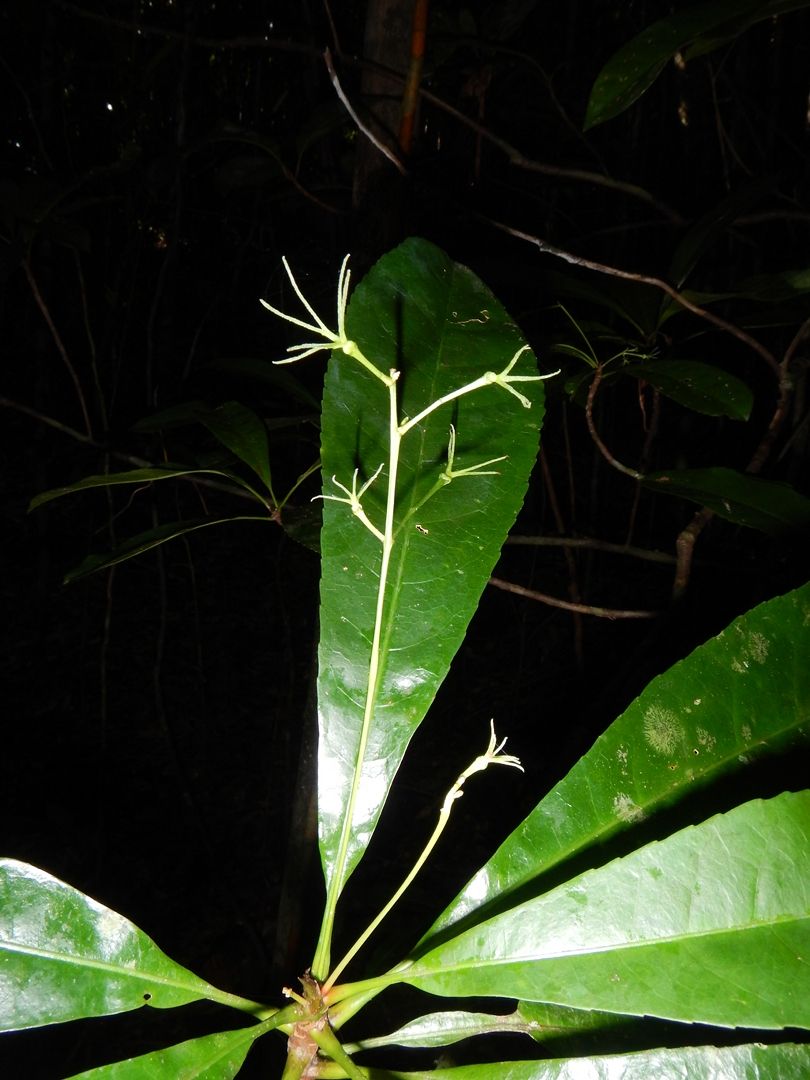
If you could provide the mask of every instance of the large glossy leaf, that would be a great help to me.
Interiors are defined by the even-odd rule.
[[[804,1080],[810,1072],[810,1046],[797,1044],[748,1044],[728,1047],[705,1046],[657,1049],[643,1052],[539,1061],[520,1061],[437,1069],[426,1072],[392,1072],[370,1069],[370,1080],[384,1080],[389,1077],[395,1080]]]
[[[254,1041],[267,1030],[266,1025],[258,1024],[252,1027],[200,1037],[157,1051],[84,1071],[69,1078],[69,1080],[179,1080],[230,1080],[237,1075]]]
[[[521,904],[444,942],[392,977],[432,993],[450,996],[514,996],[573,1007],[720,1025],[760,1028],[810,1027],[810,815],[810,791],[752,801],[576,877],[547,894]]]
[[[655,491],[684,498],[711,509],[719,516],[737,524],[757,529],[767,534],[777,536],[798,530],[810,530],[810,500],[785,483],[771,481],[725,468],[669,470],[650,474],[643,479],[644,486]]]
[[[807,662],[810,636],[810,584],[766,603],[738,618],[724,631],[654,680],[524,820],[442,914],[425,939],[424,947],[461,920],[478,921],[509,903],[539,893],[541,875],[583,850],[629,828],[707,784],[740,769],[759,756],[810,743],[810,666]]]
[[[319,812],[321,855],[327,882],[333,893],[339,892],[367,845],[408,742],[424,716],[458,648],[509,529],[522,502],[537,449],[542,412],[542,383],[519,384],[535,403],[528,410],[501,387],[488,386],[443,407],[404,437],[398,478],[396,536],[384,607],[380,676],[372,690],[374,711],[366,742],[361,737],[381,560],[381,544],[341,502],[324,501],[318,692],[319,708]],[[490,291],[469,271],[423,240],[409,240],[380,260],[352,296],[347,315],[347,333],[382,371],[399,370],[399,418],[412,417],[439,397],[491,371],[501,372],[523,344],[519,331]],[[323,398],[322,457],[326,495],[340,495],[331,478],[348,485],[356,468],[363,483],[389,458],[387,392],[378,380],[341,351],[330,359]],[[446,465],[450,423],[457,431],[456,468],[466,468],[504,454],[495,475],[461,476],[420,506]],[[372,522],[383,525],[386,469],[365,495],[363,504]],[[533,354],[523,353],[513,374],[537,375]],[[489,716],[482,712],[478,736],[485,741]]]
[[[622,369],[625,374],[648,382],[666,396],[689,409],[710,416],[727,416],[733,419],[748,420],[753,403],[753,393],[741,380],[721,369],[698,361],[680,360],[661,360],[629,365]]]
[[[169,1008],[201,999],[211,1000],[256,1013],[262,1007],[213,987],[167,957],[143,932],[127,919],[38,868],[10,859],[1,859],[0,864],[0,1030],[16,1030],[80,1018],[114,1014],[149,1005],[156,1008]]]
[[[197,1038],[154,1052],[84,1071],[68,1080],[179,1080],[229,1080],[237,1075],[254,1041],[268,1030],[268,1024],[257,1024],[251,1027]]]
[[[585,130],[616,116],[633,104],[648,88],[678,50],[703,38],[707,39],[705,48],[694,48],[693,55],[709,51],[708,41],[712,31],[723,26],[724,32],[711,38],[711,49],[758,21],[806,5],[797,0],[764,2],[760,0],[714,0],[694,4],[647,27],[615,53],[600,72],[592,89],[586,112]]]

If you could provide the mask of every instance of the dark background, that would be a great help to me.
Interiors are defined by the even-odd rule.
[[[613,280],[576,271],[491,224],[498,221],[600,262],[661,276],[689,225],[741,192],[741,207],[703,256],[688,287],[730,293],[746,277],[807,268],[810,23],[806,11],[764,22],[682,70],[671,63],[639,103],[616,119],[582,135],[589,89],[609,55],[647,24],[679,7],[666,2],[433,2],[423,86],[450,108],[424,99],[405,177],[379,157],[339,103],[322,55],[329,45],[342,88],[357,109],[397,108],[401,81],[374,85],[369,57],[402,72],[407,62],[409,3],[342,3],[303,3],[11,0],[0,13],[2,361],[3,559],[2,852],[42,867],[130,917],[174,958],[228,991],[272,1002],[312,958],[322,891],[306,819],[319,564],[306,529],[317,473],[297,492],[282,523],[231,523],[197,533],[67,587],[61,579],[85,557],[164,522],[254,512],[236,493],[182,482],[75,495],[26,513],[37,492],[138,463],[221,461],[224,452],[201,425],[132,426],[182,403],[242,401],[267,421],[276,488],[283,491],[317,459],[322,356],[301,363],[284,382],[270,365],[297,336],[258,306],[258,297],[294,311],[281,256],[329,323],[340,259],[350,251],[355,278],[406,235],[423,235],[475,270],[518,321],[547,370],[564,363],[565,374],[547,385],[543,452],[516,533],[581,536],[672,554],[696,507],[643,492],[600,457],[564,381],[585,366],[553,352],[560,340],[582,344],[558,305],[562,298],[579,323],[627,336],[628,326],[565,292],[557,275],[609,289]],[[579,616],[492,588],[485,593],[467,639],[409,758],[368,860],[350,887],[337,939],[347,941],[397,883],[432,826],[441,797],[495,718],[528,771],[471,786],[442,844],[442,856],[416,885],[395,921],[403,939],[369,947],[369,966],[397,958],[482,859],[649,680],[747,608],[806,580],[806,537],[790,533],[775,539],[715,518],[700,537],[686,595],[672,603],[673,565],[598,550],[507,546],[497,576],[556,597],[619,610],[659,610],[653,621]],[[774,381],[758,357],[728,335],[686,318],[644,348],[719,364],[751,385],[756,405],[748,423],[700,416],[664,399],[646,467],[724,465],[743,470],[774,412]],[[235,1017],[197,1006],[174,1013],[141,1013],[5,1038],[0,1047],[2,1075],[54,1078],[232,1024]],[[616,457],[638,468],[646,438],[637,382],[627,379],[604,387],[593,416]],[[808,493],[805,347],[796,352],[794,398],[763,473]],[[730,302],[713,309],[746,326],[780,358],[810,309],[801,296],[791,309]],[[283,1049],[280,1039],[257,1043],[244,1075],[259,1075]],[[626,180],[648,194],[637,198],[612,183]],[[529,161],[516,165],[493,135]],[[379,1027],[396,1023],[397,997]]]

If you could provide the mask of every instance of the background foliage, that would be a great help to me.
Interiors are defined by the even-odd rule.
[[[497,579],[547,596],[615,612],[661,612],[655,619],[605,618],[558,609],[502,589],[488,591],[404,776],[399,812],[383,818],[372,873],[361,868],[349,886],[361,924],[378,903],[377,887],[408,855],[407,829],[465,764],[471,731],[494,714],[529,769],[509,804],[495,809],[482,791],[465,795],[465,820],[450,826],[441,876],[418,883],[400,918],[414,939],[481,860],[648,680],[735,615],[807,578],[802,509],[753,500],[775,529],[741,527],[752,498],[716,470],[746,470],[784,405],[758,477],[807,491],[806,343],[790,353],[791,386],[751,344],[677,306],[653,283],[609,277],[496,227],[496,221],[575,256],[687,289],[690,299],[752,335],[780,366],[808,315],[808,12],[799,10],[761,21],[683,63],[675,56],[632,107],[582,134],[594,82],[610,56],[647,26],[686,7],[657,1],[630,5],[433,2],[416,142],[405,176],[362,160],[369,147],[337,96],[322,54],[328,44],[341,87],[358,109],[380,107],[363,62],[386,4],[319,5],[84,2],[12,0],[1,12],[4,133],[0,193],[3,353],[5,755],[13,764],[2,790],[3,851],[46,868],[126,914],[212,982],[257,998],[297,971],[312,949],[289,905],[297,874],[317,910],[319,875],[305,876],[309,806],[295,795],[311,772],[311,685],[318,569],[310,502],[319,478],[304,483],[276,520],[206,529],[64,590],[60,579],[87,554],[172,523],[258,513],[241,486],[168,481],[56,501],[28,516],[31,496],[87,475],[172,462],[251,475],[234,460],[217,408],[235,401],[264,421],[277,498],[317,461],[321,364],[269,368],[290,341],[256,301],[290,306],[280,258],[287,254],[319,310],[332,310],[335,270],[348,250],[358,275],[403,236],[422,234],[474,269],[505,303],[541,358],[565,368],[549,392],[542,457]],[[88,1025],[8,1048],[77,1071],[98,1059],[99,1031]],[[718,514],[701,532],[679,603],[671,603],[677,537],[706,503]],[[762,768],[756,793],[781,790],[807,764],[796,756]],[[668,476],[669,492],[615,470],[597,449],[586,415],[612,455],[631,470]],[[144,1031],[112,1024],[119,1051],[141,1049]],[[149,1029],[177,1041],[176,1016],[149,1016]],[[191,1010],[179,1038],[205,1019]]]

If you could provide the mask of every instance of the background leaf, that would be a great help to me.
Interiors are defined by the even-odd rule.
[[[614,117],[629,107],[645,92],[678,50],[715,27],[750,12],[759,11],[759,18],[768,18],[761,0],[716,0],[692,5],[684,10],[654,22],[616,52],[604,66],[593,85],[587,108],[584,126],[585,130]]]
[[[700,788],[734,773],[756,758],[810,742],[810,667],[807,663],[810,617],[810,584],[760,605],[651,682],[641,694],[512,833],[447,908],[423,940],[422,949],[463,919],[472,924],[542,890],[542,876],[583,850],[637,824]]]
[[[732,419],[747,420],[753,405],[753,393],[741,380],[719,368],[698,361],[682,360],[657,360],[649,363],[631,364],[622,369],[625,374],[644,380],[661,391],[665,396],[694,411],[711,416],[727,416]]]
[[[11,1031],[80,1018],[114,1014],[142,1007],[171,1008],[204,998],[253,1012],[261,1007],[217,989],[167,957],[144,933],[127,919],[42,870],[9,858],[0,860],[0,1030]]]
[[[34,497],[29,504],[29,510],[33,510],[48,502],[65,495],[100,487],[112,487],[120,485],[145,485],[154,481],[201,474],[212,475],[231,478],[229,474],[220,470],[191,468],[185,466],[169,467],[146,467],[117,473],[94,475],[86,477],[76,483],[44,492]]]
[[[128,539],[109,552],[87,556],[78,567],[68,572],[64,578],[64,583],[69,584],[86,577],[94,573],[132,558],[175,538],[207,527],[238,521],[258,521],[264,523],[270,522],[269,516],[251,515],[234,515],[227,518],[196,521],[185,521],[171,522],[146,531]]]
[[[84,1071],[73,1076],[69,1080],[176,1080],[228,1080],[237,1075],[255,1039],[266,1031],[266,1026],[260,1024],[235,1031],[218,1033],[194,1039],[144,1055]]]
[[[752,801],[575,878],[547,894],[519,905],[437,946],[391,979],[446,996],[484,995],[513,996],[582,1008],[729,1026],[765,1028],[810,1027],[810,966],[805,959],[810,949],[810,791]]]
[[[810,530],[810,500],[785,483],[767,480],[726,468],[715,467],[702,469],[669,470],[648,474],[641,483],[648,489],[684,498],[703,506],[708,506],[719,516],[737,524],[757,529],[769,535],[780,536],[795,530]]]
[[[324,501],[318,690],[319,712],[319,812],[321,853],[326,879],[338,892],[365,850],[408,742],[427,711],[461,641],[509,529],[521,505],[536,454],[543,411],[542,383],[525,383],[520,386],[535,402],[529,410],[499,387],[487,387],[442,408],[404,438],[398,481],[397,541],[390,571],[375,714],[364,755],[360,756],[360,740],[380,563],[380,543],[340,502]],[[425,241],[410,239],[380,260],[353,294],[347,313],[347,333],[382,370],[399,369],[400,417],[412,416],[438,397],[492,370],[501,371],[524,342],[516,326],[488,289],[471,272]],[[348,486],[355,468],[365,482],[388,457],[388,411],[385,389],[373,376],[339,352],[330,360],[323,398],[322,455],[325,494],[335,494],[332,475]],[[457,431],[456,468],[463,468],[506,453],[507,459],[494,466],[499,475],[458,478],[413,514],[445,466],[450,423]],[[385,472],[364,496],[364,508],[379,528],[384,521]],[[359,791],[352,822],[344,822],[355,771],[359,769]],[[513,373],[536,374],[534,356],[526,352]],[[347,858],[337,864],[343,828],[348,830]],[[486,714],[482,712],[480,737],[486,743]]]
[[[214,409],[197,409],[197,417],[222,444],[252,469],[261,480],[275,502],[269,464],[269,451],[267,433],[264,423],[254,412],[237,402],[230,401]]]

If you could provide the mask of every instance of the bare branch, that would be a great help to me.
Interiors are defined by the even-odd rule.
[[[327,47],[323,53],[330,79],[340,100],[358,128],[369,140],[381,154],[385,156],[403,176],[407,174],[407,170],[399,159],[370,129],[367,125],[363,123],[343,91],[333,64],[330,51]]]
[[[569,602],[548,595],[495,577],[490,577],[489,584],[500,589],[561,609],[613,620],[620,619],[647,619],[658,618],[662,612],[656,611],[628,610],[612,609]]]

